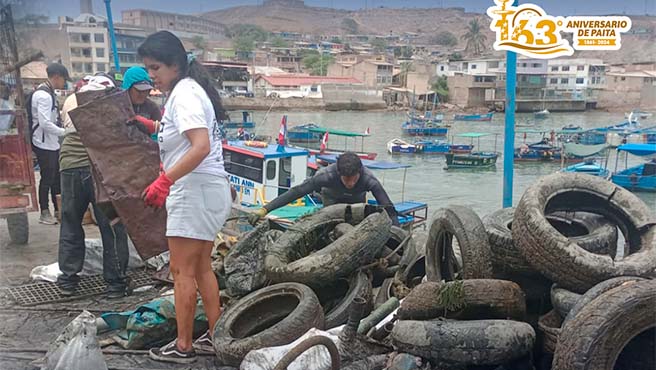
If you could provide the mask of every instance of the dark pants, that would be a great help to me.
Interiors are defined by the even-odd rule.
[[[54,210],[57,211],[58,207],[55,196],[61,193],[60,186],[59,163],[59,150],[54,151],[41,149],[33,146],[33,150],[37,157],[38,164],[39,164],[41,177],[39,185],[38,194],[40,209],[41,211],[49,209],[49,204],[48,195],[51,195],[54,206]]]
[[[60,236],[58,257],[59,267],[63,274],[58,279],[58,284],[66,286],[75,286],[79,281],[78,273],[82,271],[85,255],[85,234],[82,225],[83,217],[90,203],[92,204],[97,223],[100,230],[103,247],[103,276],[109,287],[109,291],[121,291],[125,289],[127,283],[126,272],[129,254],[126,229],[121,223],[111,226],[110,221],[95,205],[94,186],[89,166],[81,168],[69,169],[61,171],[62,205]]]

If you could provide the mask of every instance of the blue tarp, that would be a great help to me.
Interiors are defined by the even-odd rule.
[[[373,160],[361,159],[363,165],[368,168],[371,169],[386,170],[395,169],[410,168],[411,166],[406,164],[402,164],[393,162],[383,161],[377,161]],[[337,160],[337,155],[318,155],[316,159],[322,160],[329,163],[335,163]]]
[[[656,144],[648,144],[631,143],[627,144],[620,145],[617,149],[619,151],[625,151],[631,154],[639,156],[656,155]]]

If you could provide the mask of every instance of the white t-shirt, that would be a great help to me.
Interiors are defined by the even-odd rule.
[[[192,172],[228,177],[223,165],[222,150],[219,127],[211,101],[202,87],[192,78],[184,78],[176,84],[165,104],[158,138],[160,150],[160,155],[165,171],[167,171],[184,156],[191,147],[189,139],[183,134],[190,129],[207,128],[209,132],[210,146],[210,152],[207,156]]]

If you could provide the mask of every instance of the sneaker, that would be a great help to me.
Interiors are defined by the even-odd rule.
[[[174,340],[166,345],[160,348],[154,348],[150,349],[149,353],[149,357],[154,360],[158,361],[185,364],[194,362],[196,359],[196,353],[193,348],[187,352],[180,351],[177,347],[176,340]]]
[[[208,329],[201,337],[200,337],[194,341],[193,346],[193,348],[199,352],[204,353],[215,353],[214,347],[213,346],[213,342]]]
[[[106,298],[111,299],[117,299],[129,296],[131,295],[133,291],[130,287],[126,287],[125,289],[119,290],[108,290],[106,296]]]
[[[58,282],[57,286],[62,297],[68,297],[72,296],[76,294],[77,285],[75,284],[59,284]]]
[[[49,210],[42,210],[41,213],[39,220],[39,223],[49,225],[54,225],[58,224],[58,221],[50,214]]]

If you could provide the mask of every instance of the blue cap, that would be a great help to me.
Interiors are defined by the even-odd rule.
[[[134,86],[137,89],[142,91],[147,90],[153,89],[153,84],[150,78],[146,69],[142,67],[138,66],[131,66],[125,73],[123,77],[122,89],[126,90]]]

